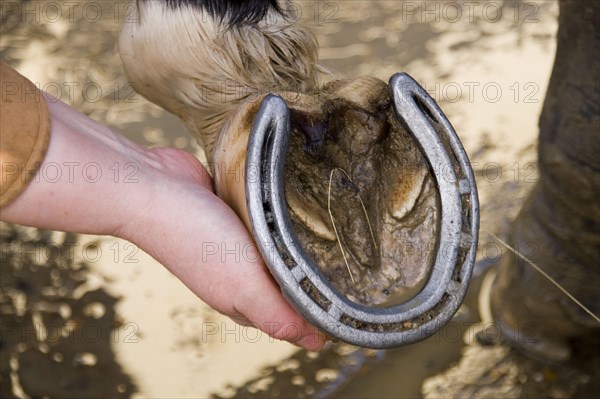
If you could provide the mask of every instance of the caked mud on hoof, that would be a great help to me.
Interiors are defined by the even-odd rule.
[[[388,93],[388,85],[378,79],[364,77],[358,79],[338,81],[326,85],[318,96],[310,97],[310,103],[289,101],[292,132],[285,167],[285,195],[295,233],[306,252],[334,287],[354,302],[366,305],[391,305],[404,302],[421,289],[432,266],[438,228],[439,208],[433,177],[415,142],[395,116]]]

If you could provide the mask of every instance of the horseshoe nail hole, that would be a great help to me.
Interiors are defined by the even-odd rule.
[[[470,247],[461,243],[461,245],[458,253],[456,263],[454,270],[452,279],[460,284],[462,283],[461,271],[466,259]]]
[[[292,258],[290,258],[289,254],[286,252],[281,252],[281,257],[285,265],[291,270],[295,268],[296,264]]]
[[[437,304],[430,310],[411,319],[403,321],[391,323],[374,323],[357,319],[346,314],[342,314],[340,318],[341,323],[358,330],[372,332],[382,332],[397,331],[416,330],[422,325],[432,320],[439,315],[451,300],[451,296],[447,293],[445,293]]]
[[[414,100],[419,109],[425,114],[430,121],[434,123],[439,124],[439,122],[435,116],[433,114],[429,108],[423,101],[422,99],[415,94],[413,97]]]
[[[300,281],[300,286],[315,303],[324,310],[328,311],[331,305],[331,301],[316,288],[312,282],[311,282],[307,277]]]
[[[464,194],[466,195],[461,196],[462,217],[463,225],[463,230],[470,233],[471,231],[472,220],[471,207],[471,200],[469,194]]]
[[[266,212],[265,215],[266,220],[269,225],[273,224],[274,222],[274,216],[272,212]]]
[[[372,332],[400,331],[403,329],[403,323],[389,323],[385,324],[381,323],[375,323],[359,320],[345,314],[344,313],[340,319],[340,322],[352,328],[363,331]]]

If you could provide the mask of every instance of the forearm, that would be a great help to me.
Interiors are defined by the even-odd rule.
[[[149,164],[150,160],[146,152],[140,147],[102,125],[94,121],[58,100],[49,100],[48,105],[51,117],[51,129],[50,142],[45,158],[37,171],[28,171],[36,175],[18,198],[1,211],[1,220],[43,228],[83,233],[104,234],[115,234],[119,229],[124,218],[132,216],[127,197],[136,189],[143,185],[151,188],[152,171]]]

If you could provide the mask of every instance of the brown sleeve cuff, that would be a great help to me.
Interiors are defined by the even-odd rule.
[[[30,81],[0,59],[0,83],[1,93],[0,104],[0,208],[6,206],[20,194],[35,175],[46,153],[50,138],[50,117],[46,101],[40,90]]]

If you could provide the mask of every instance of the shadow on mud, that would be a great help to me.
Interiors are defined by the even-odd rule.
[[[85,284],[88,278],[88,266],[76,255],[81,249],[74,235],[21,227],[2,223],[1,228],[0,307],[1,320],[0,343],[0,394],[1,398],[29,397],[96,398],[100,397],[129,398],[136,388],[130,377],[125,374],[116,360],[110,343],[114,338],[113,331],[119,331],[120,323],[113,307],[118,300],[102,289],[86,290]],[[94,251],[93,246],[85,250]]]

